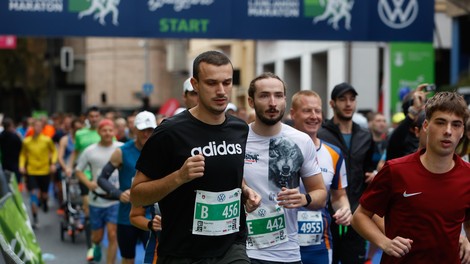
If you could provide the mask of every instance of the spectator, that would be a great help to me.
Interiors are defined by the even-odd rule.
[[[371,134],[368,130],[362,128],[351,120],[356,109],[356,97],[358,94],[350,84],[342,83],[335,86],[331,94],[330,106],[332,107],[334,114],[333,118],[324,123],[318,133],[319,138],[339,147],[344,156],[346,162],[347,178],[348,183],[347,194],[352,211],[354,211],[358,205],[359,199],[366,187],[365,178],[365,173],[374,171],[375,169],[372,163],[372,154],[374,145]],[[366,242],[355,230],[332,222],[331,229],[333,236],[333,263],[340,263],[344,264],[353,263],[364,263],[366,254]]]

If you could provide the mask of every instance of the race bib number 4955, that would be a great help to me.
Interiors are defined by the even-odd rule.
[[[213,192],[197,190],[194,211],[193,228],[192,233],[196,235],[217,236],[231,234],[239,231],[241,190],[239,187],[233,190],[222,192]]]

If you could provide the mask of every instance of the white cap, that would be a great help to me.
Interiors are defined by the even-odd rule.
[[[187,81],[186,79],[183,85],[183,92],[190,92],[194,91],[194,89],[190,81],[191,79],[192,78],[188,78]]]
[[[157,126],[156,119],[155,115],[152,113],[148,111],[142,111],[136,115],[134,122],[135,127],[139,130],[143,130],[149,128],[154,128]]]
[[[232,103],[228,103],[227,108],[226,106],[225,112],[229,111],[230,110],[234,110],[232,111],[237,112],[237,107],[236,105]]]

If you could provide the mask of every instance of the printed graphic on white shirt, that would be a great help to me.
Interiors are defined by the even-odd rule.
[[[300,179],[299,172],[304,160],[301,150],[295,142],[285,137],[279,137],[270,140],[269,151],[269,181],[272,187],[271,189],[277,194],[283,186],[290,189],[299,187]]]

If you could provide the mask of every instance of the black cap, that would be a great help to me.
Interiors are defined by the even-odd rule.
[[[346,93],[347,92],[352,91],[355,96],[359,94],[356,91],[350,84],[344,82],[335,86],[331,94],[331,99],[334,100],[338,97]]]

